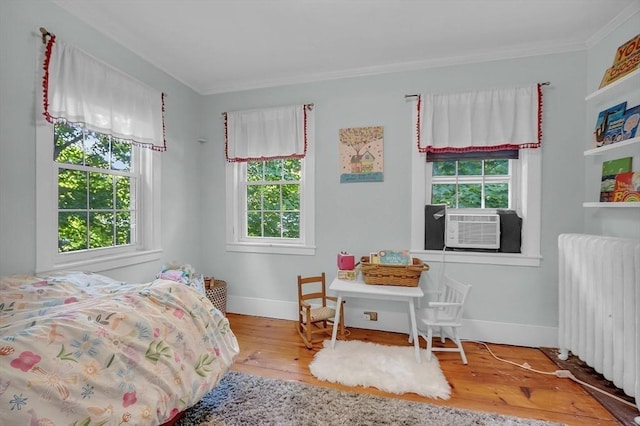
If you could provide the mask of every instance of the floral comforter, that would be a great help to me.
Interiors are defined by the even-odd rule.
[[[184,284],[160,279],[144,284],[127,284],[93,273],[72,272],[40,276],[0,276],[0,423],[10,425],[155,425],[167,422],[178,413],[195,404],[220,381],[238,355],[238,344],[227,320],[204,295]]]

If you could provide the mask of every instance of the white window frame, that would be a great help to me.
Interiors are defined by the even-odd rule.
[[[141,179],[136,193],[137,198],[136,244],[124,246],[93,249],[64,253],[58,253],[58,190],[57,186],[58,172],[58,164],[53,160],[54,136],[54,125],[40,117],[36,118],[36,273],[47,272],[58,270],[87,270],[98,272],[131,265],[159,260],[162,254],[161,243],[161,200],[160,196],[161,180],[160,176],[161,160],[159,155],[154,155],[151,149],[139,149]]]
[[[246,181],[246,163],[240,162],[226,163],[226,250],[232,252],[242,252],[303,255],[315,255],[316,250],[315,241],[315,184],[314,131],[313,119],[309,119],[307,126],[308,143],[306,155],[301,161],[300,198],[300,238],[295,240],[272,238],[244,238],[244,231],[246,227],[246,199],[244,182]]]
[[[541,258],[540,252],[541,186],[541,154],[540,149],[524,149],[519,152],[519,160],[512,160],[511,207],[523,220],[521,253],[502,253],[450,251],[445,251],[446,262],[461,263],[527,266],[539,267]],[[424,250],[424,240],[425,230],[424,209],[426,204],[430,204],[431,196],[431,178],[432,164],[426,162],[426,154],[418,152],[416,148],[412,145],[411,228],[411,251],[412,255],[426,261],[439,262],[443,260],[443,250]],[[496,211],[491,209],[483,209],[483,211]]]

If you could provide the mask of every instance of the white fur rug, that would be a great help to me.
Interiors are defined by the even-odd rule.
[[[330,347],[330,341],[326,340],[323,348],[315,356],[309,366],[311,373],[318,379],[335,383],[339,383],[349,386],[356,386],[375,387],[386,392],[399,394],[412,392],[422,396],[445,399],[449,399],[451,388],[440,368],[437,358],[433,355],[430,363],[426,359],[426,350],[421,349],[422,363],[416,363],[413,346],[391,346],[359,341],[336,341],[335,349]]]

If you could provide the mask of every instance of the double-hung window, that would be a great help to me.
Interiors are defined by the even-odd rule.
[[[139,153],[133,146],[106,135],[88,131],[82,127],[66,124],[55,124],[54,129],[54,160],[58,168],[57,178],[58,186],[58,253],[123,246],[134,244],[138,241],[135,228],[137,210],[136,191],[139,180],[139,166],[135,163]]]
[[[521,238],[520,253],[458,248],[446,252],[447,262],[506,264],[513,265],[538,266],[540,261],[540,202],[541,162],[540,149],[541,95],[539,87],[509,89],[448,95],[433,95],[423,104],[422,94],[418,99],[413,124],[416,134],[412,156],[411,250],[425,260],[442,261],[442,250],[425,249],[427,245],[425,237],[427,205],[446,205],[446,213],[493,214],[507,210],[515,213],[521,220]],[[460,122],[459,117],[472,117],[468,122]]]
[[[59,42],[53,36],[47,45],[44,64],[43,95],[44,112],[36,116],[36,217],[37,229],[36,272],[76,268],[100,271],[158,259],[160,255],[160,193],[153,190],[160,187],[158,170],[160,158],[152,152],[165,150],[162,112],[163,95],[77,49]]]
[[[313,112],[306,106],[301,105],[264,110],[254,110],[236,113],[227,113],[227,156],[228,162],[226,168],[227,250],[266,253],[301,254],[315,254],[314,210]],[[289,128],[283,135],[279,131],[273,132],[270,124],[273,120],[283,125],[280,130]],[[251,135],[257,136],[256,140],[251,140]],[[290,138],[290,143],[281,142]]]

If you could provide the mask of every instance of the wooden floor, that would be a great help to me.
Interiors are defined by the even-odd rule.
[[[463,343],[469,364],[463,365],[457,353],[437,353],[441,367],[452,388],[451,398],[445,401],[422,397],[416,394],[397,395],[385,393],[374,388],[348,387],[317,380],[310,372],[308,366],[320,345],[312,350],[306,349],[296,331],[294,321],[254,317],[229,313],[228,317],[241,349],[240,354],[232,370],[261,376],[300,381],[313,385],[473,410],[564,423],[568,425],[617,425],[621,424],[599,403],[578,385],[570,380],[539,374],[496,360],[483,345],[469,342]],[[496,356],[522,365],[526,362],[534,369],[545,371],[554,371],[558,369],[540,350],[513,346],[491,344],[489,346]],[[347,338],[393,345],[407,345],[407,335],[395,333],[350,328]],[[425,347],[423,339],[420,346]]]

